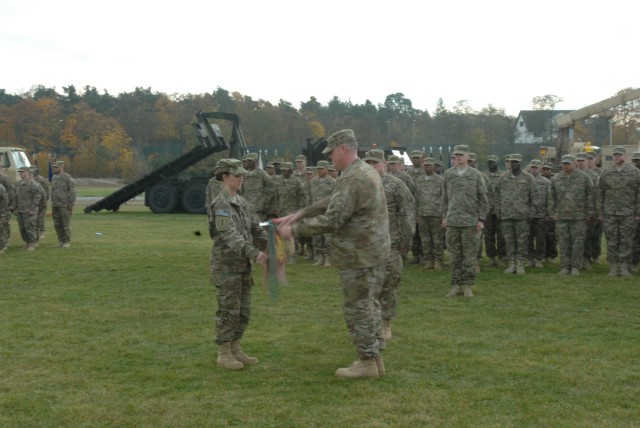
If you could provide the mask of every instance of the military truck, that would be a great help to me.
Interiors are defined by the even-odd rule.
[[[4,172],[14,183],[18,181],[20,177],[19,176],[18,169],[22,167],[32,167],[24,150],[25,149],[14,147],[0,147],[0,161],[4,168]]]
[[[152,171],[143,177],[125,186],[84,209],[85,213],[97,212],[103,210],[117,212],[122,204],[143,193],[145,194],[145,204],[155,213],[185,212],[190,213],[206,213],[206,187],[211,175],[186,174],[186,170],[214,153],[228,150],[229,157],[242,159],[247,152],[246,145],[240,127],[240,118],[234,113],[213,112],[205,113],[199,111],[196,115],[197,122],[191,124],[196,130],[199,144],[180,157]],[[227,141],[220,126],[224,120],[231,125],[230,139]]]

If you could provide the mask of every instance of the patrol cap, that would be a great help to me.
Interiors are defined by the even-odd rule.
[[[235,159],[231,158],[229,159],[223,159],[219,160],[216,166],[216,172],[223,173],[227,173],[235,175],[244,175],[248,172],[242,167],[242,161]]]
[[[305,173],[307,174],[311,174],[315,173],[315,168],[312,166],[307,166],[305,169]]]
[[[62,161],[55,161],[52,166],[53,166],[53,168],[65,167],[64,166],[64,162]]]
[[[587,158],[590,159],[595,159],[596,157],[596,153],[592,151],[588,152],[586,152]]]
[[[511,161],[521,162],[523,158],[521,154],[510,154],[504,159]]]
[[[414,150],[410,152],[410,158],[422,158],[424,155],[424,153],[420,150]]]
[[[469,155],[469,160],[474,161],[478,160],[477,159],[477,154],[472,152],[470,152]]]
[[[306,161],[307,159],[308,158],[304,155],[298,155],[295,159],[296,163],[298,161]]]
[[[490,155],[488,156],[487,157],[487,161],[490,161],[499,162],[499,160],[500,160],[498,156],[494,155]]]
[[[626,149],[623,147],[615,147],[612,152],[614,154],[626,154]]]
[[[396,155],[391,155],[388,160],[388,163],[391,164],[403,163],[403,159]]]
[[[549,163],[544,163],[542,167],[544,169],[553,169],[553,164]]]
[[[30,168],[25,166],[21,167],[16,171],[21,172],[30,172]]]
[[[456,145],[452,153],[453,155],[462,154],[467,154],[467,156],[470,152],[469,146],[467,145]]]
[[[423,163],[423,167],[425,165],[434,165],[436,160],[431,157],[427,157],[424,161]]]
[[[253,161],[257,160],[258,156],[256,153],[249,153],[245,156],[244,160],[253,160]]]
[[[265,169],[268,168],[274,168],[274,166],[272,162],[268,162],[265,167]]]
[[[325,160],[321,160],[317,162],[316,167],[317,168],[328,168],[329,164],[329,162]]]
[[[589,158],[588,157],[587,153],[583,152],[581,152],[576,154],[576,160],[579,161],[585,161]]]
[[[538,168],[542,167],[542,161],[535,159],[530,162],[530,167],[534,168],[532,167]]]
[[[569,154],[567,155],[562,156],[562,163],[572,163],[576,160],[575,156]]]
[[[274,158],[272,161],[273,164],[282,164],[284,161],[284,159],[280,158]]]
[[[439,166],[442,166],[443,164],[444,163],[440,160],[436,159],[434,159],[434,163]]]
[[[381,162],[385,160],[385,156],[383,151],[379,149],[374,149],[369,151],[368,150],[365,154],[365,158],[363,160],[366,162],[370,161],[375,162]]]
[[[350,129],[346,129],[335,132],[327,138],[327,146],[322,153],[325,154],[331,153],[335,148],[343,144],[351,143],[355,143],[357,147],[357,141],[354,132]]]
[[[329,164],[328,167],[329,170],[331,171],[335,171],[336,169],[333,164]]]
[[[293,164],[290,162],[283,162],[281,166],[281,170],[289,170],[293,169]]]

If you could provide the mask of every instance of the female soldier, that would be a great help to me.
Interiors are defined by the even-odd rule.
[[[243,182],[243,178],[247,171],[243,168],[240,160],[232,159],[223,159],[217,163],[215,176],[218,181],[222,181],[223,189],[212,201],[209,211],[209,228],[213,243],[211,261],[212,281],[217,288],[216,336],[215,341],[219,349],[217,366],[233,370],[243,369],[244,364],[257,364],[258,358],[246,356],[240,347],[240,341],[249,322],[252,281],[251,262],[266,263],[268,256],[254,245],[254,239],[261,248],[266,248],[266,232],[260,228],[247,200],[237,194]]]

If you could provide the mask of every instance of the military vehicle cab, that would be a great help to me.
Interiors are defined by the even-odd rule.
[[[0,162],[4,168],[4,172],[15,184],[20,178],[17,170],[22,167],[32,167],[24,150],[25,149],[14,147],[0,147]]]

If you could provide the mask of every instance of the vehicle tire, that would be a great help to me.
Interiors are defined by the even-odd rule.
[[[149,190],[148,199],[148,205],[152,212],[157,213],[171,213],[175,211],[178,200],[178,191],[173,185],[166,183],[160,183],[155,185]]]
[[[202,214],[206,213],[206,185],[203,183],[192,183],[187,186],[184,191],[182,197],[182,205],[185,211],[185,212],[193,214]]]

